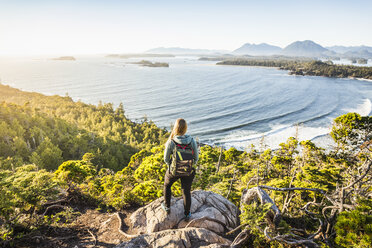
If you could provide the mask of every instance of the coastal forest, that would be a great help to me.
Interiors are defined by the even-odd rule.
[[[332,61],[328,61],[322,62],[323,61],[305,59],[299,60],[300,59],[293,60],[293,59],[269,57],[267,58],[238,58],[226,59],[222,61],[217,63],[217,65],[230,65],[253,66],[276,67],[282,70],[288,70],[290,75],[297,75],[320,76],[340,78],[351,78],[372,79],[372,67],[366,66],[342,65],[335,65]]]
[[[109,213],[136,209],[162,197],[164,177],[167,167],[163,160],[164,145],[169,136],[167,129],[157,127],[151,120],[144,119],[137,123],[126,118],[123,104],[116,107],[109,103],[94,105],[72,100],[69,96],[51,96],[21,91],[0,83],[0,247],[21,247],[25,243],[32,247],[38,247],[36,240],[45,240],[49,237],[40,237],[59,228],[72,228],[71,224],[81,214],[78,205]],[[192,190],[212,191],[225,197],[241,209],[241,224],[232,236],[232,240],[246,234],[239,244],[244,247],[370,247],[372,240],[372,117],[349,113],[334,119],[330,135],[334,142],[333,148],[327,150],[309,141],[299,141],[296,136],[283,141],[278,149],[268,149],[264,145],[247,147],[244,151],[200,144],[200,160],[197,165],[197,171]],[[308,73],[361,77],[372,79],[372,72],[362,67],[356,71],[345,66],[330,65],[322,62],[264,62],[247,62],[235,61],[226,63],[234,64],[255,63],[255,65],[288,68],[296,74],[312,75]],[[241,197],[243,192],[255,187],[265,190],[281,211],[281,218],[275,223],[268,222],[265,217],[270,211],[270,204],[241,204]],[[181,185],[177,181],[171,190],[175,196],[181,196]]]

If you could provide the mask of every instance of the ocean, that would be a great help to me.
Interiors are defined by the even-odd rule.
[[[10,59],[0,58],[0,78],[2,83],[22,90],[38,92],[49,95],[59,94],[63,96],[67,94],[75,100],[95,104],[108,101],[116,106],[123,102],[126,116],[134,121],[141,121],[145,117],[155,122],[158,126],[170,129],[171,124],[178,118],[185,118],[188,123],[188,133],[197,137],[202,143],[245,149],[252,144],[261,145],[275,149],[290,136],[295,136],[302,140],[310,139],[321,144],[329,143],[328,134],[334,118],[348,112],[356,112],[362,115],[370,115],[372,106],[372,81],[306,76],[293,76],[284,71],[273,68],[217,65],[212,61],[199,61],[198,57],[144,58],[151,61],[168,62],[170,68],[160,68],[144,67],[129,63],[143,58],[127,59],[108,58],[103,56],[77,57],[77,61],[61,61],[44,58]]]

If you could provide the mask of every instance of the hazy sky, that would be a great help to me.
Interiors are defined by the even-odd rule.
[[[245,43],[260,43],[264,42],[283,47],[294,41],[310,39],[324,46],[335,45],[365,45],[372,46],[372,1],[368,0],[337,1],[317,0],[306,1],[296,0],[259,0],[255,1],[213,0],[164,1],[160,0],[146,1],[136,0],[0,0],[0,54],[21,54],[25,55],[50,54],[72,55],[78,54],[127,52],[141,52],[154,47],[180,47],[233,50]]]

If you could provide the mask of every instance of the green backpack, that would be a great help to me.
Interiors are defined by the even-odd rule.
[[[193,167],[194,159],[193,157],[194,151],[192,147],[191,143],[187,144],[179,144],[173,140],[172,141],[175,145],[174,149],[173,150],[171,163],[170,168],[170,173],[174,176],[189,176],[191,175],[193,171]]]

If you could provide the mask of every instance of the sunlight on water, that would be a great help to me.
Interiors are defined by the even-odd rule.
[[[100,101],[111,102],[116,106],[122,101],[127,117],[138,122],[145,116],[154,121],[157,125],[168,128],[175,119],[182,117],[189,122],[189,133],[199,137],[201,142],[235,147],[244,149],[251,144],[259,144],[263,136],[265,144],[274,148],[291,136],[297,135],[300,140],[319,138],[327,134],[334,118],[347,112],[357,112],[363,115],[371,114],[372,83],[367,81],[318,77],[289,76],[287,72],[269,68],[233,66],[216,66],[214,62],[197,61],[197,57],[151,58],[151,61],[166,62],[170,64],[170,68],[151,68],[127,63],[141,60],[141,58],[129,59],[83,57],[73,61],[55,61],[47,59],[24,59],[0,60],[0,76],[2,83],[28,91],[34,91],[50,95],[55,94],[63,95],[67,94],[75,100],[96,104]]]

